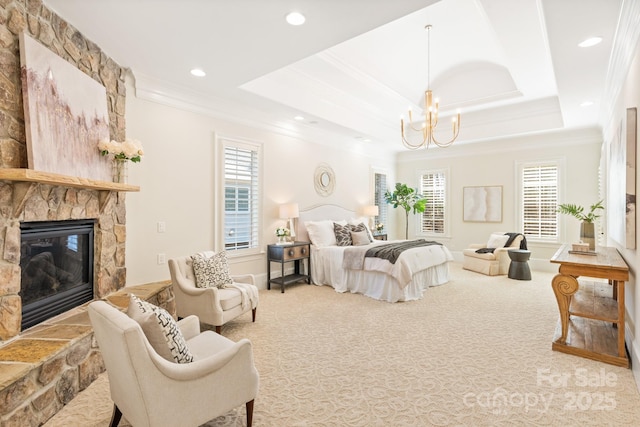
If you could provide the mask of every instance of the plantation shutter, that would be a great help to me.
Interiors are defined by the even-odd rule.
[[[523,233],[528,237],[543,240],[555,240],[558,236],[558,216],[557,212],[558,194],[558,169],[557,165],[540,165],[525,167],[522,170],[522,204],[521,211],[522,215]]]
[[[379,215],[375,219],[375,223],[382,223],[386,228],[388,224],[387,219],[388,205],[385,200],[384,195],[387,190],[387,176],[384,174],[375,173],[375,186],[374,203],[379,209]]]
[[[259,154],[258,147],[247,146],[246,144],[234,144],[225,142],[224,153],[224,169],[225,179],[224,204],[225,208],[224,221],[225,249],[230,250],[253,248],[258,247],[259,209]]]
[[[421,175],[421,193],[427,200],[425,211],[422,215],[421,227],[420,231],[423,233],[434,234],[445,234],[446,193],[446,177],[444,172],[434,172]]]

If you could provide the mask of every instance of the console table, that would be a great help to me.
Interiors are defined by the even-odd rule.
[[[553,350],[575,355],[624,367],[630,367],[625,348],[625,320],[624,285],[629,277],[629,268],[616,249],[611,247],[598,247],[596,255],[569,253],[570,245],[563,245],[549,261],[559,264],[559,273],[552,279],[552,287],[557,300],[560,316],[559,324],[552,345]],[[608,279],[608,285],[603,283],[604,289],[599,289],[597,284],[579,284],[577,278],[581,276]]]

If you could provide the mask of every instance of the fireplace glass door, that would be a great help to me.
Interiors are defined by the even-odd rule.
[[[35,222],[21,223],[21,288],[20,295],[22,299],[22,326],[23,330],[93,299],[93,240],[94,220],[78,220],[74,221]]]

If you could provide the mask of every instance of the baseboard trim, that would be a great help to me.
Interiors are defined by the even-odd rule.
[[[625,324],[625,340],[627,348],[629,354],[629,358],[631,366],[632,373],[638,390],[640,393],[640,348],[637,344],[633,333],[628,324]]]

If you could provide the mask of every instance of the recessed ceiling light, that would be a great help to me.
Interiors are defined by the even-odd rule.
[[[579,47],[589,47],[594,46],[602,42],[602,37],[592,37],[585,40],[578,44]]]
[[[202,77],[206,76],[206,74],[202,69],[194,68],[196,69],[193,69],[189,72],[194,76],[198,77]]]
[[[593,105],[594,103],[591,101],[585,101],[580,104],[581,107],[588,107]]]
[[[305,20],[306,20],[305,16],[301,13],[297,12],[290,12],[290,13],[286,15],[286,21],[291,25],[298,26],[304,24]]]
[[[304,117],[300,115],[298,115],[293,118],[297,121],[303,121],[304,119]]]

